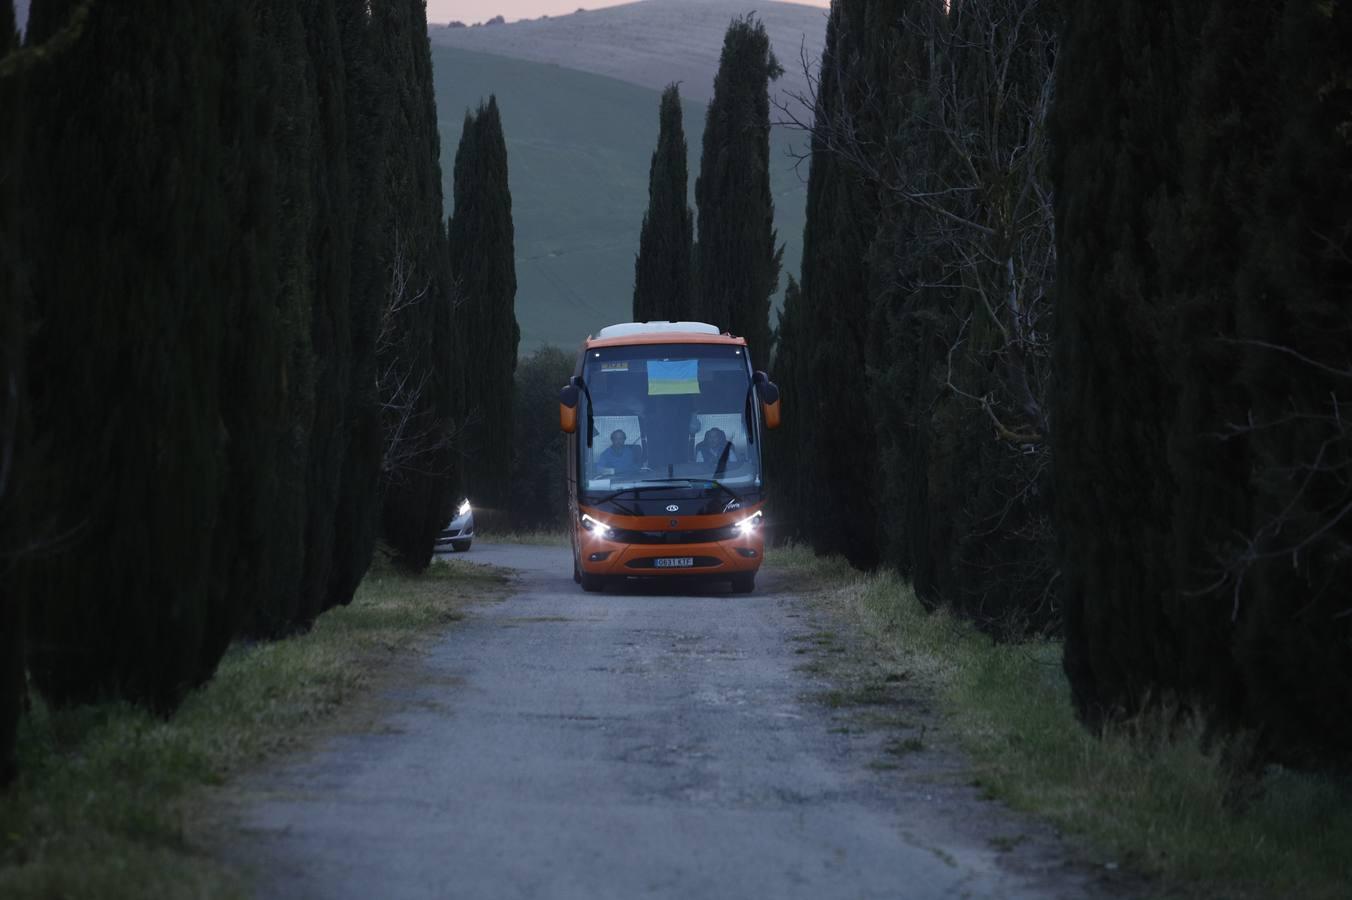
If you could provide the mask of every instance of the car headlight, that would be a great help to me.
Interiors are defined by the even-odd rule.
[[[581,523],[584,529],[597,536],[603,538],[610,538],[612,534],[610,527],[586,514],[581,514]]]
[[[472,508],[468,499],[464,499],[460,505],[459,504],[457,515],[462,516],[469,514]]]
[[[744,537],[749,536],[754,533],[761,523],[763,516],[762,511],[758,511],[751,516],[737,522],[735,526],[739,534]]]

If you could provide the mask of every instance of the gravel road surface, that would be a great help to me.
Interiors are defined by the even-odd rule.
[[[584,594],[573,582],[567,549],[477,543],[466,558],[517,570],[511,598],[475,607],[379,698],[378,727],[337,735],[236,785],[237,814],[223,855],[250,868],[259,897],[503,897],[507,898],[756,897],[792,898],[1079,897],[1111,893],[1100,868],[1074,861],[1049,831],[981,800],[965,783],[960,757],[936,745],[883,766],[878,763],[887,734],[861,735],[839,726],[841,713],[816,699],[828,685],[804,667],[804,640],[820,627],[819,614],[780,577],[764,572],[755,595],[733,596],[715,588],[677,596],[654,592]]]

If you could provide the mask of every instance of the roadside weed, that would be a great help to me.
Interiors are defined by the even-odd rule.
[[[307,634],[276,642],[235,644],[211,681],[191,694],[175,715],[163,720],[128,704],[112,703],[55,711],[36,697],[20,728],[20,781],[0,797],[0,896],[7,898],[86,897],[111,898],[244,896],[244,887],[232,873],[194,847],[188,836],[195,811],[195,789],[219,784],[246,765],[306,741],[339,710],[368,691],[390,667],[406,659],[449,622],[461,617],[466,602],[502,593],[503,578],[490,568],[457,561],[437,563],[420,576],[401,575],[385,565],[373,565],[351,605],[324,613]]]
[[[969,755],[977,782],[992,796],[1015,808],[1046,817],[1068,832],[1082,836],[1107,865],[1122,865],[1162,876],[1164,892],[1185,896],[1341,898],[1352,879],[1352,780],[1272,768],[1258,774],[1237,772],[1227,762],[1227,748],[1205,740],[1203,722],[1169,728],[1159,721],[1135,721],[1093,736],[1076,720],[1061,663],[1061,643],[1050,639],[1002,644],[942,611],[927,612],[904,582],[889,572],[868,576],[842,569],[840,560],[815,561],[795,554],[788,563],[808,581],[835,585],[817,593],[817,601],[873,635],[892,662],[932,688],[949,725]],[[825,699],[844,705],[864,698],[842,693]]]

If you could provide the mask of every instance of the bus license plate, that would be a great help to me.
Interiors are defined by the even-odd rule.
[[[654,566],[658,568],[692,567],[694,562],[693,557],[678,557],[674,558],[655,558],[654,562]]]

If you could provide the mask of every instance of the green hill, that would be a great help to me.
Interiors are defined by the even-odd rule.
[[[450,214],[450,177],[466,110],[493,92],[501,108],[508,150],[516,237],[518,292],[515,310],[522,329],[522,353],[549,342],[570,348],[603,325],[629,319],[639,230],[647,202],[648,169],[657,134],[659,92],[608,78],[555,66],[432,45],[447,209]],[[772,171],[779,236],[785,246],[785,272],[797,274],[805,210],[805,187],[787,150],[805,146],[806,134],[776,130],[772,138]],[[685,126],[690,149],[691,191],[698,166],[705,104],[685,103]],[[754,348],[763,361],[764,348]]]

